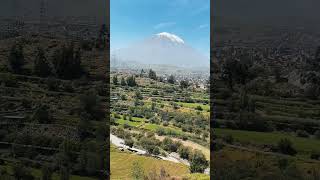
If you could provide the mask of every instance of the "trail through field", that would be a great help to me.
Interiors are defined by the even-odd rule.
[[[201,145],[194,142],[188,140],[186,141],[181,140],[181,139],[169,137],[170,138],[175,141],[181,141],[181,143],[185,146],[202,151],[202,152],[205,156],[207,160],[210,160],[210,149],[207,148]],[[168,137],[166,136],[160,136],[156,135],[156,137],[157,139],[162,141],[165,137]]]
[[[147,155],[147,152],[144,150],[136,148],[131,148],[125,145],[124,140],[114,135],[110,134],[110,142],[119,148],[121,148],[133,151],[135,154],[142,155]],[[167,157],[161,156],[155,156],[155,158],[159,158],[160,159],[177,163],[182,163],[189,166],[189,162],[186,160],[181,159],[180,157],[175,154],[171,153],[166,155],[168,156]]]

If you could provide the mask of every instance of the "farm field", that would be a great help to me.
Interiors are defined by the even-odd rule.
[[[167,81],[163,75],[158,75],[150,68],[149,70],[134,71],[126,70],[111,72],[111,112],[110,116],[111,122],[111,133],[123,139],[125,144],[130,147],[141,149],[146,151],[145,155],[130,154],[120,151],[116,148],[115,152],[111,152],[112,159],[112,163],[117,165],[111,168],[111,175],[114,179],[121,178],[127,178],[133,175],[133,169],[140,164],[139,168],[143,170],[146,176],[152,171],[151,167],[155,164],[169,164],[166,166],[178,166],[175,168],[170,168],[163,170],[173,177],[178,177],[191,176],[205,179],[209,176],[202,173],[209,167],[210,154],[209,147],[209,112],[210,114],[209,101],[203,97],[208,93],[206,90],[192,87],[191,83],[185,87],[181,87],[179,81],[175,80]],[[135,159],[139,162],[133,166],[128,166],[129,169],[127,174],[120,173],[123,168],[121,162],[125,160],[123,158]],[[184,158],[184,162],[176,163],[166,160],[160,160],[149,156],[167,156],[175,153],[179,156],[171,155],[169,156],[183,160]],[[202,164],[193,165],[192,158],[196,156],[201,157]],[[199,166],[198,170],[194,170],[190,167]],[[187,159],[191,166],[184,164]],[[175,169],[178,171],[173,171],[169,169]],[[191,98],[194,93],[195,98]],[[203,174],[202,178],[200,174]]]
[[[318,64],[319,56],[315,56],[316,48],[312,49],[308,46],[300,48],[308,51],[306,59],[301,63],[290,58],[298,56],[284,39],[284,45],[291,53],[286,53],[282,51],[275,52],[272,47],[262,48],[258,46],[250,50],[241,47],[237,48],[227,48],[220,52],[219,57],[213,54],[213,63],[215,67],[213,75],[214,86],[211,90],[211,97],[214,110],[211,122],[213,127],[211,131],[214,157],[216,161],[212,161],[215,171],[213,177],[220,179],[225,178],[223,169],[229,169],[234,173],[229,176],[259,179],[297,179],[319,179],[320,149],[320,95],[315,89],[319,87],[318,83],[311,80],[318,77],[319,68]],[[262,41],[278,40],[267,34],[258,34],[266,38]],[[225,161],[236,162],[223,165]],[[295,47],[296,41],[289,43]],[[279,33],[276,27],[273,33]],[[256,162],[262,166],[255,166]],[[244,43],[249,39],[243,39]],[[264,31],[262,27],[259,31]],[[266,168],[265,172],[261,171]]]
[[[131,179],[131,173],[132,167],[134,162],[138,162],[143,168],[146,172],[150,172],[154,170],[157,172],[160,172],[161,168],[164,168],[169,175],[173,174],[177,176],[181,177],[189,173],[189,171],[188,167],[182,164],[160,160],[155,159],[151,157],[147,157],[136,155],[132,153],[128,152],[122,152],[120,151],[115,147],[111,145],[110,156],[111,175],[111,179],[123,180],[127,179]],[[123,163],[126,162],[128,163]]]
[[[108,89],[106,82],[107,76],[107,56],[105,52],[106,44],[95,42],[96,37],[90,40],[67,38],[58,33],[50,36],[40,33],[31,35],[27,33],[15,33],[5,38],[0,39],[0,135],[0,160],[3,167],[0,174],[0,179],[9,179],[19,176],[23,179],[34,179],[46,176],[53,179],[58,179],[91,180],[107,177],[107,148],[109,144],[107,138],[109,133],[106,122],[107,106],[106,102]],[[103,25],[97,25],[86,30],[99,32]],[[103,34],[108,32],[101,31],[101,38],[105,38]],[[38,26],[31,23],[26,26]],[[10,23],[16,23],[15,19]]]

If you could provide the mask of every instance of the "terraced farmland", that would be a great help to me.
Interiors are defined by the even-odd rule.
[[[208,92],[202,89],[192,87],[186,88],[180,88],[179,82],[171,83],[166,81],[160,76],[156,78],[150,76],[151,69],[148,73],[143,73],[124,71],[120,71],[111,73],[111,116],[110,114],[112,128],[111,132],[115,135],[124,139],[125,144],[140,149],[146,150],[148,155],[157,156],[165,156],[176,153],[180,159],[183,152],[183,159],[188,159],[192,165],[192,157],[200,155],[204,162],[201,166],[202,172],[208,167],[209,155],[209,114],[210,112],[208,99],[205,98]],[[183,172],[167,170],[171,177],[182,177],[185,175],[193,176],[190,172],[195,173],[191,168],[181,163],[173,163],[169,161],[158,160],[154,157],[141,157],[133,154],[129,157],[143,159],[147,158],[147,162],[143,162],[141,167],[146,173],[150,171],[153,163],[167,163],[176,166],[177,171],[182,164],[184,168]],[[117,156],[111,160],[113,164],[121,165],[111,169],[111,174],[114,174],[113,179],[121,178],[130,176],[130,174],[123,174],[117,173],[123,168],[120,163],[122,159],[121,154],[125,157],[128,155],[123,152],[117,152],[117,155],[113,155],[111,151],[111,156]],[[203,177],[209,177],[204,174]],[[194,176],[202,176],[194,174]]]

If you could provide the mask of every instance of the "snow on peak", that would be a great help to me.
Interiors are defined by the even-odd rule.
[[[181,38],[173,34],[167,33],[168,32],[163,32],[156,35],[161,38],[166,38],[172,41],[177,43],[181,43],[183,44],[184,42]]]

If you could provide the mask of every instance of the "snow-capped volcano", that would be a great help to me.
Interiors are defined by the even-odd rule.
[[[179,37],[173,34],[167,33],[168,32],[163,32],[156,35],[156,36],[161,39],[168,39],[172,41],[172,42],[181,43],[183,44],[184,42],[184,40],[183,40]]]
[[[139,42],[132,44],[126,48],[120,49],[112,52],[111,61],[127,61],[136,62],[144,64],[151,64],[172,65],[180,67],[209,67],[209,58],[206,57],[198,52],[186,43],[183,39],[176,35],[165,32],[161,32],[163,33],[156,34]]]

